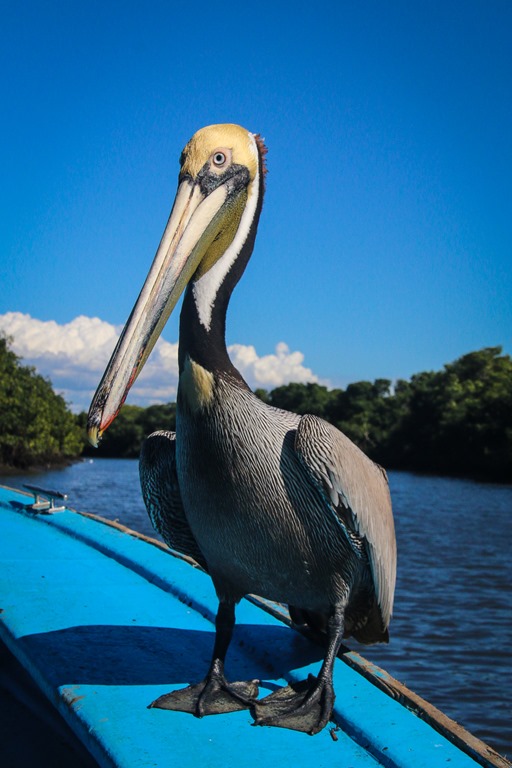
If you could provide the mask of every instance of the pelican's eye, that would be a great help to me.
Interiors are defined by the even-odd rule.
[[[223,148],[215,150],[211,157],[212,163],[215,169],[222,170],[226,168],[230,164],[231,160],[231,151]]]

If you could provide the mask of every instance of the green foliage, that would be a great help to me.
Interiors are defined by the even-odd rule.
[[[324,386],[314,383],[301,384],[297,383],[291,383],[272,390],[269,396],[269,400],[270,404],[281,409],[290,411],[301,414],[308,413],[313,415],[324,416],[328,402],[332,396],[331,392]]]
[[[50,382],[36,373],[32,367],[22,365],[12,349],[10,339],[0,335],[0,465],[24,468],[38,464],[56,463],[79,456],[83,446],[81,432],[72,413],[68,409],[63,398],[54,392]]]
[[[491,479],[512,481],[512,358],[501,354],[501,347],[492,347],[465,355],[436,373],[423,373],[412,377],[408,401],[408,407],[389,442],[390,453],[396,463],[405,467],[431,471],[484,476]]]
[[[391,380],[379,379],[372,383],[363,381],[350,384],[345,391],[339,390],[325,416],[327,420],[334,424],[367,453],[375,452],[382,442],[390,427],[390,419],[392,412],[389,406],[389,399]]]

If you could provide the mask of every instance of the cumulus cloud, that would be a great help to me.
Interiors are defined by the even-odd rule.
[[[286,343],[280,342],[276,345],[275,353],[259,357],[253,345],[232,344],[228,349],[231,358],[234,364],[253,388],[258,387],[271,389],[291,381],[302,383],[319,381],[318,377],[308,368],[303,365],[304,355],[300,351],[290,352],[289,348]]]
[[[61,393],[75,411],[86,410],[122,329],[98,318],[80,316],[65,325],[52,321],[42,321],[20,312],[9,312],[0,316],[0,330],[13,338],[13,350],[27,364],[35,366],[38,372],[51,380],[55,390]],[[274,353],[260,357],[252,345],[233,344],[228,349],[232,360],[251,387],[273,388],[292,381],[304,383],[319,381],[318,377],[304,365],[304,355],[299,351],[290,351],[285,342],[278,342]],[[169,402],[175,399],[178,380],[178,344],[159,339],[146,365],[130,393],[128,403],[146,406],[155,403]]]

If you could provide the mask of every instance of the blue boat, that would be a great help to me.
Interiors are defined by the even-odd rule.
[[[249,768],[286,763],[319,767],[463,768],[511,766],[507,760],[380,669],[346,648],[337,659],[334,678],[337,695],[331,724],[316,737],[279,728],[251,727],[251,713],[243,711],[197,719],[186,713],[149,709],[147,705],[160,695],[200,677],[210,658],[217,601],[210,578],[194,563],[170,552],[166,546],[113,522],[67,508],[63,495],[34,488],[31,494],[1,486],[0,491],[0,633],[3,673],[20,671],[13,696],[27,699],[43,723],[43,735],[59,732],[74,756],[60,764],[48,755],[36,765],[100,766],[121,768],[166,767],[170,765]],[[228,669],[241,679],[260,678],[263,694],[317,672],[324,650],[312,637],[291,629],[286,609],[258,598],[247,598],[239,605],[237,626],[228,657]],[[30,763],[10,756],[1,766],[23,766]],[[20,736],[20,753],[28,747]]]

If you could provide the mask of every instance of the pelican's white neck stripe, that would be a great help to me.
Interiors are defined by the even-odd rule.
[[[240,252],[248,236],[255,214],[259,196],[259,179],[260,173],[258,160],[258,169],[252,182],[246,206],[241,218],[236,234],[232,242],[225,252],[212,267],[193,284],[192,290],[200,322],[207,332],[211,329],[212,313],[215,298],[221,285]],[[250,133],[251,149],[258,158],[258,152],[257,145],[253,135]]]

